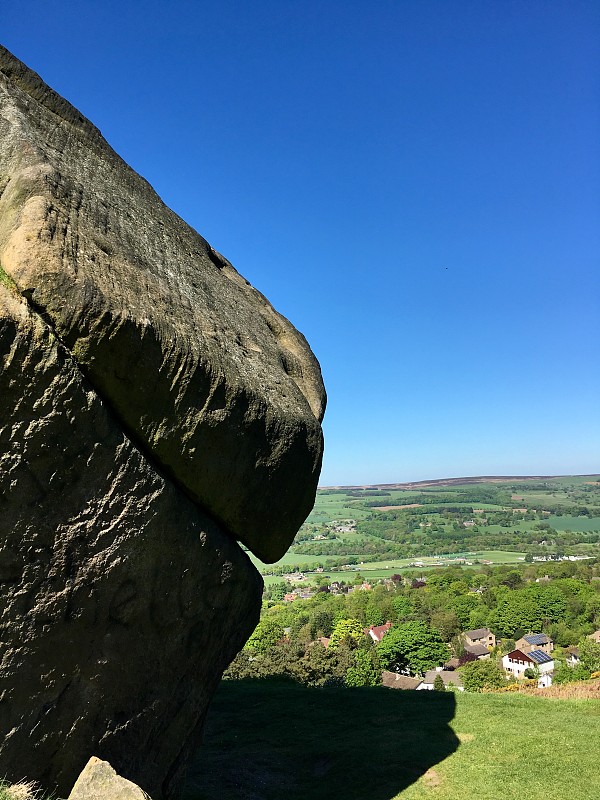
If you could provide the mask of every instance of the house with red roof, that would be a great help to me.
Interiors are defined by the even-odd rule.
[[[552,682],[552,676],[554,669],[554,661],[550,655],[539,648],[525,653],[520,650],[515,650],[504,656],[502,660],[502,666],[507,674],[518,679],[524,679],[527,668],[537,670],[539,677],[538,686],[549,686]]]
[[[384,624],[379,626],[372,626],[364,631],[365,635],[369,635],[376,643],[380,642],[388,631],[392,626],[392,623],[388,621]]]

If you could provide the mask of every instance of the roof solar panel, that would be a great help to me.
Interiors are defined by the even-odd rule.
[[[530,658],[538,663],[545,663],[549,662],[553,660],[548,654],[541,650],[534,650],[528,653],[528,655]]]
[[[533,634],[524,637],[525,640],[530,644],[534,645],[538,645],[546,643],[549,640],[545,634]]]

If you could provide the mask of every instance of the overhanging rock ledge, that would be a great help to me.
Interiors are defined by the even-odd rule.
[[[65,797],[91,755],[107,761],[156,799],[176,795],[190,753],[198,745],[208,704],[223,671],[256,625],[263,582],[236,538],[266,562],[280,558],[313,504],[322,456],[321,420],[326,400],[319,367],[304,338],[203,239],[163,204],[151,187],[115,154],[92,124],[16,58],[0,46],[0,553],[0,774],[11,782],[26,777]]]

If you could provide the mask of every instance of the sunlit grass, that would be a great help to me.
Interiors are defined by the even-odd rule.
[[[522,695],[419,692],[382,689],[310,689],[281,681],[257,681],[223,682],[217,694],[206,727],[205,745],[199,753],[183,800],[323,800],[333,797],[376,800],[473,800],[535,800],[549,796],[556,800],[599,800],[600,779],[597,767],[597,744],[600,740],[600,700],[556,700]]]

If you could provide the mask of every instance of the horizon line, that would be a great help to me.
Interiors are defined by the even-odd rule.
[[[543,480],[561,478],[574,478],[597,477],[600,473],[577,473],[573,474],[535,475],[496,475],[449,477],[416,481],[410,481],[383,483],[341,484],[318,485],[317,490],[332,489],[349,489],[410,488],[418,486],[425,486],[439,484],[456,484],[462,481],[482,482],[487,481],[495,481],[500,482],[514,480]]]

